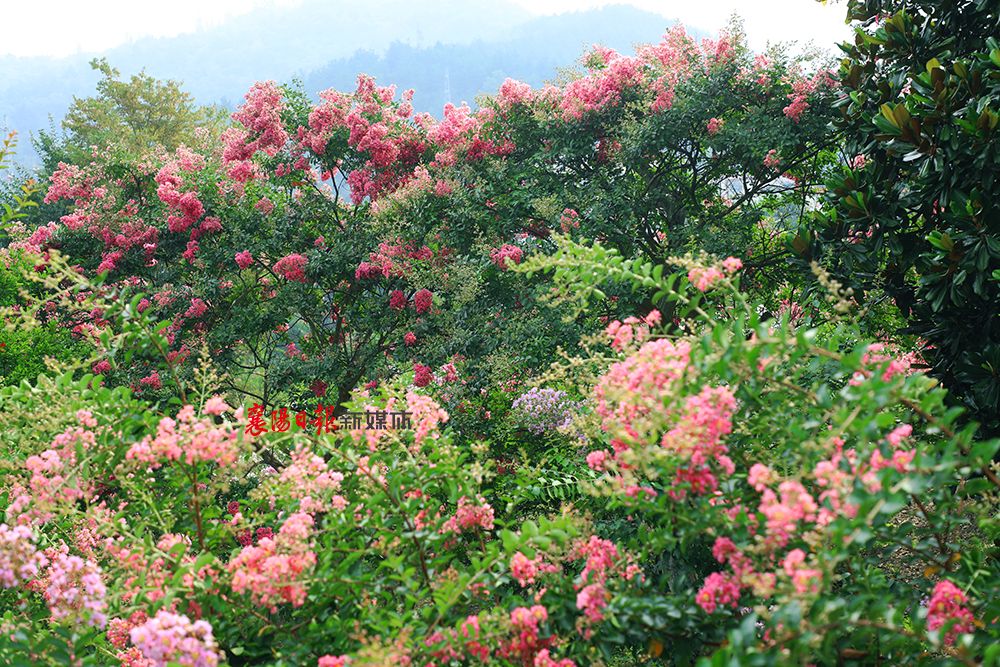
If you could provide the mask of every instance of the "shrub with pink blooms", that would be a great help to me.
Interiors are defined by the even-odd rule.
[[[96,147],[80,165],[64,161],[49,175],[46,201],[66,213],[33,229],[12,224],[0,258],[0,332],[58,330],[87,351],[49,368],[18,351],[19,384],[0,382],[0,664],[162,667],[417,666],[581,667],[591,665],[996,664],[1000,642],[1000,582],[997,565],[1000,442],[984,437],[925,370],[918,344],[878,305],[868,308],[821,265],[789,262],[810,245],[798,226],[825,174],[842,158],[829,148],[830,95],[839,85],[824,68],[777,50],[755,55],[736,29],[699,41],[677,26],[630,56],[597,46],[582,58],[579,72],[541,90],[509,79],[478,108],[448,104],[438,117],[413,112],[412,95],[360,75],[354,91],[323,91],[314,102],[294,86],[254,83],[224,131],[199,131],[190,144],[136,154],[116,144]]]
[[[536,487],[562,479],[557,471],[528,464],[501,472],[484,443],[445,407],[464,367],[417,368],[429,378],[416,382],[411,374],[354,390],[343,407],[352,411],[408,409],[410,428],[386,430],[302,428],[251,433],[249,412],[218,393],[221,377],[208,371],[176,380],[188,403],[176,409],[139,401],[132,391],[65,376],[0,391],[0,444],[6,466],[0,534],[0,597],[8,607],[0,659],[31,651],[36,664],[58,664],[68,652],[97,665],[406,664],[588,665],[645,654],[647,659],[826,663],[864,654],[887,662],[982,661],[995,642],[999,584],[990,568],[997,441],[977,441],[929,378],[863,341],[850,318],[809,331],[762,315],[739,291],[744,269],[728,260],[726,279],[704,293],[686,277],[705,260],[675,258],[677,274],[558,236],[553,256],[535,256],[510,270],[552,273],[553,285],[576,284],[572,299],[591,300],[618,280],[649,290],[674,319],[652,312],[597,332],[600,339],[551,369],[550,380],[572,393],[575,435],[561,464],[581,480],[572,506],[540,502]],[[76,408],[72,413],[31,409],[42,401]]]

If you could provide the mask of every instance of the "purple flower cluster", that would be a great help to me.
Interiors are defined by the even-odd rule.
[[[572,422],[572,413],[579,406],[576,402],[569,399],[565,391],[546,388],[532,388],[517,398],[512,405],[512,411],[516,423],[528,429],[531,433],[539,435],[547,431],[553,431],[563,427],[568,427]]]

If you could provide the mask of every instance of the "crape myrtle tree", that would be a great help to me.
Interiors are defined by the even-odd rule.
[[[412,368],[417,386],[435,381],[473,388],[490,379],[547,363],[556,344],[574,340],[582,321],[567,323],[538,299],[539,282],[509,272],[526,254],[550,252],[552,230],[603,241],[630,257],[656,259],[681,250],[735,251],[744,256],[755,286],[773,286],[784,279],[780,269],[784,231],[810,203],[830,161],[823,97],[832,84],[824,70],[807,74],[803,63],[779,50],[754,56],[736,31],[699,44],[674,27],[658,45],[639,47],[634,58],[598,48],[584,59],[585,70],[563,84],[537,89],[509,80],[477,110],[448,105],[441,119],[413,113],[409,91],[401,96],[362,75],[354,93],[323,92],[317,105],[296,89],[263,82],[253,87],[220,140],[203,128],[190,144],[138,154],[117,143],[96,149],[84,164],[62,164],[52,175],[46,201],[69,200],[73,210],[14,245],[32,250],[58,249],[89,274],[107,273],[108,287],[146,295],[137,305],[169,323],[162,358],[124,362],[115,350],[101,349],[93,369],[143,392],[165,390],[203,348],[228,372],[232,388],[263,404],[315,395],[338,406],[358,383]],[[611,294],[599,316],[629,310],[634,296]],[[106,325],[98,311],[81,331]]]
[[[1000,204],[997,200],[1000,74],[1000,12],[996,3],[986,0],[851,0],[847,9],[857,31],[853,42],[844,44],[836,122],[854,159],[831,183],[832,205],[815,222],[819,242],[812,251],[821,253],[860,293],[877,287],[890,294],[909,323],[909,330],[924,339],[923,354],[938,375],[993,434],[1000,430],[1000,321],[997,304],[1000,299]]]

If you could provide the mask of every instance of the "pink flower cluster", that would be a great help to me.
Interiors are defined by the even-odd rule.
[[[766,538],[768,542],[778,547],[786,545],[794,534],[798,532],[800,523],[816,522],[818,506],[813,497],[800,482],[793,480],[786,480],[779,483],[777,495],[770,487],[764,487],[761,493],[759,510],[765,518]],[[757,479],[763,473],[758,468]]]
[[[726,453],[728,449],[723,440],[732,430],[732,416],[736,407],[736,401],[730,390],[724,387],[704,387],[698,395],[688,397],[676,425],[662,436],[661,445],[675,454],[679,462],[670,494],[673,499],[683,499],[688,492],[698,495],[710,493],[719,488],[714,469],[720,469],[730,476],[735,472],[735,466]]]
[[[823,558],[796,547],[784,552],[794,539],[804,544],[822,544],[822,528],[839,517],[855,517],[859,508],[847,499],[857,492],[858,482],[871,493],[882,487],[875,471],[894,464],[879,464],[883,459],[877,447],[873,452],[870,463],[866,463],[855,449],[844,449],[841,438],[832,438],[833,452],[830,458],[817,463],[810,475],[820,493],[816,498],[799,480],[782,478],[766,466],[757,462],[749,470],[746,483],[761,495],[756,515],[751,515],[753,544],[742,551],[727,537],[718,537],[712,553],[721,564],[729,563],[732,573],[716,573],[707,579],[696,600],[707,613],[712,613],[718,604],[734,604],[743,588],[750,588],[759,597],[771,597],[779,583],[784,582],[792,595],[809,596],[817,594],[824,584]],[[886,441],[897,450],[913,431],[905,424],[895,428],[886,437]],[[714,502],[732,518],[745,510],[740,504],[728,506]],[[755,570],[754,558],[764,567],[761,571]],[[912,455],[911,451],[903,457],[907,463]]]
[[[4,523],[0,523],[0,587],[7,588],[12,588],[35,579],[39,576],[40,571],[48,562],[46,557],[36,549],[32,530],[28,526],[20,525],[9,527]]]
[[[740,587],[734,577],[727,576],[719,572],[715,572],[706,577],[702,587],[695,597],[696,602],[705,612],[710,614],[714,613],[719,605],[728,605],[736,609],[740,596]]]
[[[971,612],[967,607],[968,601],[967,596],[949,580],[942,580],[935,585],[931,598],[928,604],[927,625],[928,629],[934,631],[951,624],[943,640],[945,645],[952,646],[959,634],[974,632],[975,620]]]
[[[145,247],[148,258],[155,249],[159,230],[138,217],[138,203],[134,200],[122,201],[118,191],[112,188],[119,180],[106,173],[96,160],[85,167],[61,164],[50,178],[51,185],[45,199],[46,203],[72,198],[74,206],[70,213],[61,217],[59,222],[70,230],[84,229],[105,246],[96,274],[113,271],[128,249],[135,247]],[[9,250],[19,248],[40,253],[54,241],[55,226],[50,223],[19,239],[13,238]],[[104,179],[108,184],[97,185]],[[98,158],[99,154],[95,152],[92,157]]]
[[[636,88],[642,83],[643,73],[643,64],[639,59],[620,55],[609,51],[604,57],[603,67],[569,83],[561,92],[562,98],[559,105],[564,120],[578,120],[588,113],[600,110],[609,106],[618,106],[621,102],[623,93],[627,90]]]
[[[185,318],[194,319],[200,318],[207,312],[208,308],[203,299],[195,297],[191,299],[190,307],[185,311],[184,316]]]
[[[713,287],[727,276],[734,273],[742,268],[742,262],[739,258],[731,257],[727,257],[721,264],[721,268],[716,266],[700,267],[696,267],[689,270],[688,279],[699,291],[705,292]]]
[[[535,583],[538,576],[542,574],[560,571],[559,567],[553,564],[547,563],[541,554],[529,559],[526,555],[519,551],[514,554],[511,559],[509,564],[511,572],[514,577],[522,587],[526,587]]]
[[[279,259],[272,267],[273,271],[287,280],[297,282],[306,283],[305,268],[308,263],[308,258],[300,254],[293,253]]]
[[[541,659],[543,665],[551,665],[552,662],[548,648],[553,642],[553,638],[541,638],[540,633],[540,624],[548,620],[548,613],[546,608],[538,603],[530,607],[517,607],[510,612],[510,621],[512,638],[501,643],[498,652],[499,656],[526,665],[536,665],[536,660]],[[573,662],[564,663],[554,663],[562,667],[573,667]]]
[[[872,471],[878,471],[890,467],[901,473],[908,471],[916,454],[915,450],[905,450],[901,448],[904,443],[912,435],[912,426],[908,424],[902,424],[894,429],[885,437],[892,450],[891,456],[887,459],[878,448],[874,449],[871,456],[870,465]]]
[[[549,649],[546,648],[539,651],[535,656],[533,663],[533,667],[576,667],[576,663],[572,660],[568,658],[557,660],[552,657]]]
[[[586,457],[586,464],[592,469],[596,471],[601,471],[605,470],[609,456],[608,452],[604,450],[595,450],[588,453]]]
[[[823,577],[822,571],[817,568],[810,568],[805,566],[807,555],[802,549],[794,549],[789,551],[782,563],[783,571],[790,579],[797,594],[818,593]]]
[[[284,107],[282,90],[272,81],[255,83],[245,97],[245,102],[233,115],[233,119],[242,125],[242,128],[233,127],[225,131],[222,136],[224,144],[223,159],[229,167],[229,175],[233,180],[242,182],[252,179],[257,173],[251,161],[252,156],[260,150],[273,158],[288,142],[289,136],[281,119],[281,112]]]
[[[80,166],[60,162],[50,177],[50,184],[43,203],[53,203],[62,199],[88,200],[92,197],[97,178],[93,173],[87,172]]]
[[[430,397],[408,390],[406,397],[407,409],[411,412],[415,443],[419,445],[425,439],[429,436],[436,438],[438,427],[449,420],[449,413]]]
[[[594,391],[597,413],[602,419],[603,428],[615,435],[637,439],[641,420],[652,412],[658,414],[663,408],[664,401],[674,388],[674,384],[686,370],[690,356],[690,345],[684,341],[675,343],[664,338],[647,341],[633,354],[624,360],[613,364],[597,384]]]
[[[859,385],[867,378],[872,376],[874,370],[881,370],[880,381],[889,382],[896,377],[913,373],[913,367],[920,362],[916,352],[901,353],[882,343],[870,344],[862,358],[862,369],[856,372],[850,381],[851,385]]]
[[[478,504],[463,495],[459,500],[455,514],[444,523],[441,529],[441,533],[459,533],[477,529],[492,530],[494,526],[494,510],[483,498],[479,499]]]
[[[413,301],[415,310],[419,315],[430,311],[433,305],[433,295],[431,291],[426,289],[422,289],[414,294]]]
[[[290,464],[283,469],[278,479],[278,483],[287,487],[286,493],[291,499],[299,501],[299,510],[305,512],[320,512],[329,509],[333,492],[340,488],[344,476],[341,472],[330,471],[324,459],[313,452],[304,445],[300,445],[292,454]]]
[[[783,109],[783,113],[795,123],[799,122],[804,112],[809,109],[808,97],[821,87],[828,87],[835,84],[828,70],[820,70],[811,78],[802,78],[792,82],[792,92],[787,96],[791,103]]]
[[[587,623],[596,623],[603,620],[605,608],[610,597],[607,587],[611,575],[617,574],[628,581],[641,574],[641,569],[628,559],[622,557],[616,545],[610,541],[593,535],[586,541],[579,541],[574,545],[573,556],[579,559],[585,559],[585,564],[581,572],[579,581],[575,586],[578,592],[576,602],[577,608],[581,610]]]
[[[130,633],[133,628],[143,624],[148,620],[148,615],[142,611],[136,611],[128,619],[122,618],[114,618],[109,621],[106,632],[106,636],[110,644],[118,649],[124,649],[131,642]]]
[[[397,277],[402,277],[411,272],[415,261],[429,261],[434,259],[434,252],[426,245],[417,248],[413,243],[398,240],[394,242],[382,241],[376,251],[369,253],[369,260],[361,262],[355,272],[355,279],[371,279]]]
[[[528,104],[532,102],[534,98],[534,92],[529,84],[509,78],[507,78],[501,85],[498,91],[497,99],[497,103],[501,110],[508,111],[516,106]]]
[[[508,268],[507,264],[508,260],[513,264],[518,264],[522,261],[523,255],[523,250],[517,246],[506,244],[505,245],[492,249],[490,253],[491,261],[502,270],[506,270]]]
[[[245,250],[237,253],[236,252],[235,259],[236,264],[242,269],[247,269],[253,264],[253,256],[249,251]]]
[[[273,202],[267,197],[261,197],[254,206],[255,209],[265,215],[269,215],[273,211],[275,207]]]
[[[176,420],[166,417],[160,420],[155,437],[146,436],[143,440],[132,445],[126,454],[126,459],[146,463],[153,467],[158,467],[165,461],[182,461],[189,465],[201,462],[214,462],[221,466],[233,465],[237,458],[237,432],[225,426],[217,426],[209,417],[197,418],[193,407],[187,404],[178,412]]]
[[[130,630],[130,639],[141,656],[153,667],[166,667],[170,665],[179,665],[185,667],[216,667],[222,658],[214,640],[211,625],[203,620],[191,621],[188,617],[165,610],[160,610],[154,617]]]
[[[275,538],[265,537],[259,540],[258,546],[246,546],[225,568],[232,576],[231,586],[235,593],[249,591],[254,604],[264,605],[275,612],[279,603],[287,602],[297,607],[305,602],[307,591],[305,584],[300,580],[316,565],[316,554],[312,551],[309,543],[314,523],[312,516],[304,512],[299,512],[287,518]]]
[[[171,232],[178,233],[185,232],[199,221],[204,213],[204,206],[198,196],[197,192],[190,190],[182,192],[183,180],[180,174],[180,167],[178,161],[168,161],[157,173],[155,180],[158,185],[157,194],[158,198],[169,207],[171,214],[168,218],[168,228]]]
[[[408,304],[408,300],[405,294],[402,290],[397,289],[390,292],[389,303],[389,307],[394,310],[404,310]]]
[[[326,655],[319,658],[317,667],[347,667],[349,664],[349,658],[344,655],[338,656]]]
[[[576,605],[589,623],[597,623],[604,618],[604,609],[607,605],[609,596],[605,585],[610,571],[618,557],[618,549],[612,542],[593,535],[588,542],[578,546],[578,555],[587,560],[580,575],[580,582],[577,586]]]
[[[76,464],[75,450],[71,447],[61,447],[57,449],[49,449],[27,458],[23,466],[31,475],[29,482],[30,496],[23,496],[27,504],[34,506],[28,513],[32,521],[42,524],[51,518],[51,509],[71,503],[88,495],[91,489],[90,485],[79,486],[82,480],[74,479],[73,469]],[[15,514],[9,508],[8,515]]]
[[[432,370],[429,366],[416,362],[413,363],[414,376],[414,385],[417,387],[425,387],[431,384],[434,378]]]
[[[162,388],[162,380],[159,375],[158,371],[154,370],[148,375],[139,380],[139,385],[142,387],[147,387],[154,390],[158,390]]]
[[[412,91],[403,92],[401,103],[394,103],[395,87],[376,87],[373,77],[359,74],[355,95],[346,95],[333,90],[326,91],[320,94],[322,101],[309,115],[308,127],[299,127],[297,131],[300,150],[307,149],[318,155],[323,154],[330,139],[336,134],[344,137],[351,148],[365,155],[364,163],[346,175],[352,201],[358,204],[367,197],[373,201],[384,194],[393,192],[408,182],[426,149],[426,144],[419,127],[408,121],[412,114]]]
[[[49,555],[50,561],[43,583],[43,595],[49,607],[52,619],[57,622],[82,623],[103,628],[107,620],[106,614],[107,604],[105,600],[106,590],[100,567],[94,562],[68,553],[68,548],[64,545]]]
[[[606,335],[612,339],[611,345],[615,350],[623,351],[634,342],[641,343],[648,339],[650,334],[650,328],[660,323],[662,315],[655,309],[641,319],[633,316],[627,317],[623,322],[615,320],[610,323],[605,330]]]
[[[576,210],[569,208],[565,208],[560,216],[560,228],[563,233],[569,233],[572,229],[576,229],[580,227],[580,215]]]

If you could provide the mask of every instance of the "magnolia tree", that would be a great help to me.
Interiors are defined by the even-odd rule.
[[[659,44],[640,47],[632,57],[599,48],[585,58],[586,71],[563,85],[537,89],[509,80],[477,110],[447,106],[441,119],[413,112],[409,97],[362,75],[353,94],[325,91],[315,105],[301,92],[269,83],[255,84],[220,139],[207,129],[197,130],[195,144],[136,156],[115,144],[94,151],[88,163],[62,165],[52,174],[46,202],[71,202],[71,211],[59,220],[20,234],[7,252],[60,250],[88,275],[107,274],[106,288],[145,296],[136,307],[168,322],[167,346],[154,357],[124,359],[118,350],[99,348],[92,369],[141,393],[177,390],[175,376],[190,374],[191,361],[203,346],[229,375],[226,386],[263,405],[320,398],[339,407],[359,383],[414,368],[418,385],[455,382],[457,367],[473,389],[495,384],[548,362],[557,343],[573,341],[588,322],[566,323],[538,300],[539,282],[508,271],[530,252],[551,252],[553,230],[605,241],[627,255],[661,259],[669,249],[739,250],[759,287],[773,287],[781,272],[765,273],[783,252],[782,229],[802,211],[828,163],[823,96],[831,84],[824,70],[808,74],[801,62],[781,52],[754,56],[736,34],[698,44],[676,27]],[[115,326],[99,311],[67,313],[49,308],[49,318],[69,323],[81,337]],[[633,308],[627,291],[600,306],[605,316],[624,315]]]
[[[738,291],[740,264],[735,258],[713,266],[686,261],[687,274],[672,275],[596,246],[587,248],[556,238],[557,251],[521,264],[526,271],[554,271],[557,285],[572,284],[583,298],[598,296],[614,281],[653,291],[677,306],[678,323],[664,323],[656,311],[608,324],[604,349],[570,363],[560,390],[579,398],[570,427],[579,432],[578,460],[596,473],[584,490],[596,511],[591,517],[565,507],[525,520],[497,498],[483,443],[464,441],[435,397],[442,389],[414,387],[412,374],[352,395],[351,410],[409,410],[412,423],[394,430],[332,429],[324,414],[283,432],[259,432],[256,415],[228,406],[209,367],[184,386],[185,403],[157,415],[127,387],[108,388],[95,376],[55,378],[0,390],[4,520],[0,528],[1,654],[6,664],[157,665],[552,665],[633,664],[637,661],[777,664],[858,662],[994,664],[997,654],[998,583],[990,550],[998,529],[989,509],[1000,482],[989,463],[999,443],[973,441],[973,429],[955,427],[957,412],[943,407],[944,391],[879,345],[859,343],[851,321],[799,330],[787,318],[763,320]],[[150,337],[149,346],[163,345],[151,316],[110,294],[84,297]],[[66,276],[72,294],[87,290],[86,278]],[[567,400],[541,391],[529,403]]]
[[[993,194],[997,181],[998,114],[995,101],[1000,91],[1000,44],[997,40],[998,7],[996,2],[965,0],[850,1],[847,7],[855,28],[854,44],[844,44],[837,123],[852,159],[830,182],[830,204],[814,222],[816,241],[810,249],[813,256],[821,256],[861,293],[891,295],[913,333],[922,337],[924,356],[944,383],[993,436],[1000,433],[1000,331],[997,327],[997,301],[1000,296],[1000,209]]]

